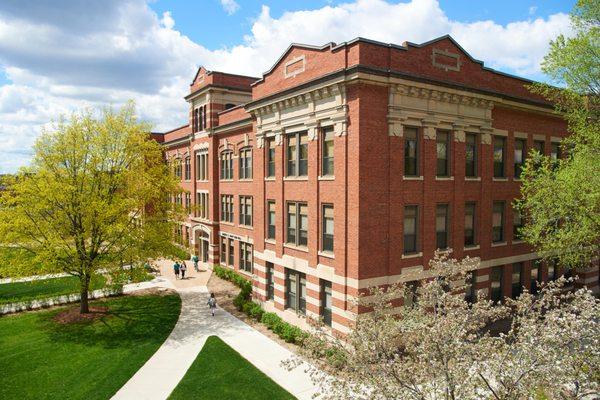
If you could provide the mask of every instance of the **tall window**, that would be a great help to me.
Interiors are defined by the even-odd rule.
[[[245,148],[239,151],[239,179],[252,179],[252,148]]]
[[[322,250],[324,251],[333,252],[334,246],[334,212],[333,205],[323,205],[322,224]]]
[[[220,173],[221,171],[220,178],[223,179],[233,179],[233,151],[225,151],[221,153],[220,168]]]
[[[307,246],[308,217],[307,214],[307,204],[303,203],[289,202],[287,205],[287,243],[293,244],[299,246]]]
[[[322,129],[322,166],[321,170],[323,176],[334,176],[334,134],[333,127],[327,127]]]
[[[525,162],[526,152],[526,141],[523,139],[515,139],[514,148],[514,175],[517,179],[521,176],[522,170]]]
[[[553,161],[555,161],[561,158],[560,149],[560,144],[555,142],[552,142],[551,145],[551,151],[550,156]]]
[[[419,155],[418,136],[418,132],[417,128],[409,127],[404,127],[404,176],[419,176]]]
[[[534,148],[542,155],[546,154],[545,153],[545,142],[543,141],[538,140],[534,141]]]
[[[270,300],[274,300],[274,264],[270,262],[266,262],[266,267],[267,289],[267,299]]]
[[[492,268],[490,275],[491,286],[491,290],[490,297],[492,301],[497,302],[502,301],[503,297],[502,292],[503,294],[503,267],[500,266]]]
[[[232,266],[233,268],[234,264],[234,240],[232,239],[228,239],[228,265]]]
[[[267,203],[268,212],[267,221],[267,238],[270,239],[275,239],[276,235],[276,222],[275,218],[276,206],[275,201],[269,200]]]
[[[191,214],[191,193],[187,192],[185,194],[185,209],[187,214]]]
[[[203,151],[199,152],[196,152],[196,180],[200,180],[204,181],[208,180],[208,155],[207,151]]]
[[[476,134],[467,133],[465,141],[465,175],[468,177],[477,177],[477,158],[478,154],[477,147],[477,138]]]
[[[286,307],[295,310],[296,312],[304,314],[306,311],[306,275],[297,271],[286,269]]]
[[[330,281],[321,280],[321,316],[322,314],[324,324],[328,326],[332,326],[332,285]]]
[[[494,177],[500,178],[505,177],[505,138],[501,137],[495,136],[493,140],[493,150],[494,172]]]
[[[553,281],[557,279],[558,277],[558,266],[556,260],[552,260],[547,262],[548,267],[547,280],[549,281]]]
[[[180,179],[182,178],[182,166],[181,159],[177,158],[179,159],[175,159],[174,164],[174,175]]]
[[[221,195],[221,221],[233,223],[234,216],[233,209],[233,195]]]
[[[252,267],[252,245],[244,242],[240,242],[240,252],[239,257],[240,261],[239,268],[251,274],[253,270]]]
[[[308,137],[307,132],[290,133],[287,137],[287,148],[286,152],[287,162],[287,176],[306,176],[308,169]]]
[[[474,303],[477,299],[477,291],[476,287],[477,279],[477,274],[475,269],[465,278],[465,300],[470,303]]]
[[[450,175],[449,156],[450,152],[450,136],[449,132],[443,131],[438,131],[436,135],[437,166],[437,176],[445,177]]]
[[[220,239],[221,243],[220,250],[220,263],[222,264],[226,264],[227,262],[227,238],[221,237]]]
[[[466,247],[470,246],[474,246],[476,242],[475,239],[475,203],[471,202],[465,204],[465,217],[464,246]]]
[[[436,246],[440,249],[444,249],[448,247],[448,204],[441,204],[436,206]]]
[[[252,226],[252,196],[239,196],[240,217],[239,224],[247,226]]]
[[[520,212],[518,208],[513,208],[513,241],[522,240],[522,236],[520,232],[520,230],[522,227],[522,217]]]
[[[185,180],[191,180],[191,159],[188,155],[184,160],[184,167],[185,165],[184,172],[184,176]]]
[[[196,211],[195,215],[200,218],[209,219],[209,194],[206,192],[197,192],[196,195]]]
[[[493,209],[492,242],[496,243],[504,241],[504,211],[505,203],[502,201],[495,201],[493,204]]]
[[[403,301],[403,306],[407,308],[413,308],[417,303],[417,298],[419,283],[416,281],[411,281],[406,283],[406,288]]]
[[[268,138],[267,143],[266,150],[267,148],[266,161],[267,165],[266,172],[267,177],[275,177],[275,158],[276,146],[274,138]]]
[[[417,235],[418,213],[418,207],[413,205],[409,206],[405,206],[404,213],[404,254],[416,253],[418,248],[417,245]]]
[[[516,299],[522,292],[522,281],[523,263],[514,263],[512,266],[512,277],[511,282],[512,284],[511,297]]]
[[[531,269],[530,274],[530,290],[529,290],[531,294],[537,294],[538,290],[539,283],[537,282],[542,282],[541,275],[541,260],[539,259],[535,259],[537,260],[533,260]]]

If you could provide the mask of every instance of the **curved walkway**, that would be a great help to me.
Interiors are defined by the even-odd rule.
[[[178,291],[182,300],[181,314],[175,327],[167,339],[159,349],[146,363],[112,398],[119,400],[165,400],[183,377],[202,348],[208,336],[215,335],[219,337],[260,370],[297,398],[303,400],[311,399],[319,390],[312,383],[309,375],[301,367],[288,372],[280,363],[293,355],[290,351],[220,308],[212,318],[206,305],[208,296],[206,284],[211,272],[195,273],[192,268],[189,280],[175,280],[166,263],[160,266],[164,277],[168,277],[169,285]],[[235,374],[232,374],[232,385],[235,385]]]

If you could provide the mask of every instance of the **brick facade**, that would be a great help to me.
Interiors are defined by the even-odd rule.
[[[529,289],[532,274],[545,281],[552,266],[536,264],[537,256],[527,244],[514,239],[512,202],[519,194],[519,181],[514,170],[515,140],[524,140],[526,152],[543,140],[545,154],[567,134],[566,123],[554,114],[551,105],[525,88],[529,81],[491,70],[465,52],[452,38],[446,36],[420,45],[408,43],[398,46],[361,39],[320,47],[292,45],[261,79],[199,69],[189,89],[190,123],[156,138],[165,144],[167,161],[177,164],[190,158],[191,178],[182,177],[182,187],[191,194],[192,204],[208,200],[205,212],[194,211],[181,228],[182,241],[188,240],[203,262],[230,266],[253,280],[255,298],[293,323],[304,324],[302,315],[330,315],[333,330],[346,333],[352,324],[351,300],[364,288],[414,279],[415,274],[423,274],[437,246],[436,222],[446,221],[444,238],[456,257],[480,257],[482,267],[475,272],[475,287],[492,294],[492,279],[501,280],[502,295],[511,296],[513,269],[520,269],[519,282]],[[405,206],[417,206],[416,251],[407,254],[404,241],[405,232],[412,232],[411,221],[405,222]],[[405,170],[407,133],[416,134],[417,174],[411,177]],[[503,200],[502,239],[492,244],[493,203]],[[465,246],[465,206],[474,202],[474,245]],[[503,177],[494,177],[494,139],[504,141]],[[581,271],[578,283],[598,291],[598,267]],[[467,140],[475,140],[475,176],[466,176]],[[441,176],[437,173],[438,153],[448,155],[447,172]],[[225,221],[229,208],[222,212],[222,198],[233,202],[233,222]],[[242,206],[251,201],[251,222],[240,219]],[[233,165],[232,176],[220,177],[223,164]],[[324,242],[333,226],[333,252]],[[437,149],[442,138],[447,138],[446,147],[447,153]],[[269,215],[269,202],[274,202],[274,220]],[[290,222],[286,213],[292,206],[295,211]],[[333,222],[323,216],[333,208]],[[196,164],[206,156],[206,168]],[[445,220],[435,213],[446,209]],[[275,238],[267,237],[274,228]],[[270,165],[269,153],[275,153]]]

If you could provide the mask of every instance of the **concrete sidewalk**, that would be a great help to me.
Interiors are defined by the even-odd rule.
[[[218,309],[215,317],[211,317],[207,304],[208,294],[206,286],[177,288],[182,300],[182,308],[179,320],[167,340],[136,374],[116,393],[113,399],[165,400],[183,377],[197,356],[209,335],[218,336],[264,373],[297,398],[303,400],[311,399],[313,394],[318,393],[318,388],[313,385],[308,374],[301,367],[289,372],[280,365],[281,361],[292,357],[291,352],[222,309]],[[232,385],[235,378],[234,373],[232,377]]]

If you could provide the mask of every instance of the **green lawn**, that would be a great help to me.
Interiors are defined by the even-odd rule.
[[[25,282],[19,282],[0,284],[0,305],[11,303],[58,296],[75,293],[79,293],[79,281],[77,277],[71,276],[67,277],[55,278]],[[91,280],[90,290],[100,289],[106,285],[106,278],[99,276]]]
[[[265,400],[294,399],[294,397],[251,364],[238,353],[216,336],[211,336],[207,340],[205,345],[188,371],[168,399],[193,399],[197,400],[206,399],[251,400]]]
[[[65,325],[56,324],[51,318],[64,308],[46,311],[32,312],[0,317],[0,399],[6,400],[19,399],[108,399],[115,394],[161,345],[172,330],[179,316],[181,301],[178,295],[149,296],[125,296],[91,303],[109,306],[110,314],[99,320]]]

